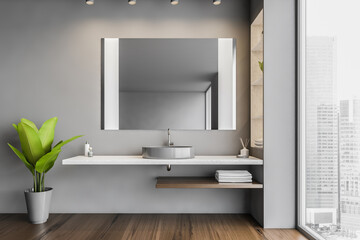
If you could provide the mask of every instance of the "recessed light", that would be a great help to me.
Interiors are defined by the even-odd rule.
[[[86,4],[89,5],[94,5],[94,0],[86,0]]]
[[[178,5],[179,4],[179,0],[171,0],[171,4],[174,5]]]
[[[136,0],[128,0],[128,3],[131,5],[135,5],[136,4]]]
[[[221,4],[221,0],[213,0],[213,4],[216,5],[220,5]]]

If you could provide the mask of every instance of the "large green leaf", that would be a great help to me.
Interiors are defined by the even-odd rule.
[[[82,135],[78,136],[76,136],[69,139],[65,141],[61,141],[55,145],[55,146],[50,152],[46,154],[38,160],[35,167],[36,171],[41,172],[39,173],[47,172],[52,168],[58,156],[61,151],[61,147],[70,142],[78,138],[84,136]]]
[[[61,149],[53,149],[52,151],[46,154],[39,159],[36,164],[35,168],[37,172],[41,173],[48,172],[53,166],[58,156],[61,151]]]
[[[55,148],[56,147],[63,142],[62,140],[58,142],[54,147]]]
[[[32,129],[33,127],[33,130],[37,133],[38,133],[38,129],[34,123],[30,120],[23,118],[22,117],[21,122],[26,124],[30,126]]]
[[[74,140],[83,136],[84,135],[78,135],[80,136],[76,136],[69,139],[65,141],[61,142],[60,142],[52,149],[61,149],[61,147],[70,142]]]
[[[53,142],[54,139],[55,129],[58,119],[59,118],[55,117],[44,122],[38,133],[39,136],[42,143],[43,148],[46,154],[47,153],[51,151],[51,146]]]
[[[25,165],[30,171],[34,176],[34,167],[28,162],[23,154],[16,148],[12,146],[12,145],[8,143],[9,146],[14,152],[22,161]]]
[[[28,125],[23,122],[19,122],[18,129],[20,141],[23,153],[26,159],[34,166],[36,165],[36,161],[42,157],[45,153],[40,139],[38,135],[32,127]]]
[[[16,124],[12,124],[12,126],[16,129],[14,130],[18,131],[18,126]]]

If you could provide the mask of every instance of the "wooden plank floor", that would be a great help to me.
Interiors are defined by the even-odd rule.
[[[237,239],[246,240],[305,240],[306,238],[297,231],[292,229],[278,229],[264,230],[248,215],[218,214],[52,214],[46,224],[34,225],[28,223],[26,215],[22,214],[4,214],[0,216],[0,240],[68,240],[72,239],[77,240],[90,239],[113,240],[111,239],[146,240],[156,239],[173,240],[182,239],[189,240],[197,240],[218,239],[225,240],[229,239],[233,240]]]

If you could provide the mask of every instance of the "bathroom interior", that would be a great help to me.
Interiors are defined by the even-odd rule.
[[[148,0],[131,4],[125,0],[68,1],[38,0],[34,2],[21,0],[3,2],[0,11],[0,60],[1,84],[0,95],[1,123],[0,214],[21,214],[27,211],[22,191],[31,186],[31,176],[7,145],[8,141],[21,149],[18,137],[11,124],[23,118],[31,119],[39,127],[45,120],[56,116],[58,120],[54,143],[74,135],[84,135],[65,146],[53,168],[46,176],[46,185],[53,188],[49,221],[57,214],[182,214],[215,216],[222,214],[249,216],[259,226],[265,228],[295,228],[295,172],[294,139],[287,134],[288,130],[295,129],[292,104],[295,84],[287,79],[294,78],[293,59],[287,60],[295,47],[287,42],[294,30],[288,25],[294,21],[286,9],[292,9],[294,3],[275,0],[222,0],[218,6],[213,0],[180,1]],[[248,170],[252,175],[253,183],[218,184],[214,178],[216,170]],[[241,149],[248,138],[249,156],[242,155]],[[91,156],[84,156],[85,141],[92,147]],[[285,116],[278,116],[281,110]]]

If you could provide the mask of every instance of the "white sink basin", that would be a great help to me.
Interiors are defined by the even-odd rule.
[[[194,158],[194,148],[190,146],[163,146],[159,147],[143,147],[142,150],[142,156],[143,158],[152,159],[187,159]]]

